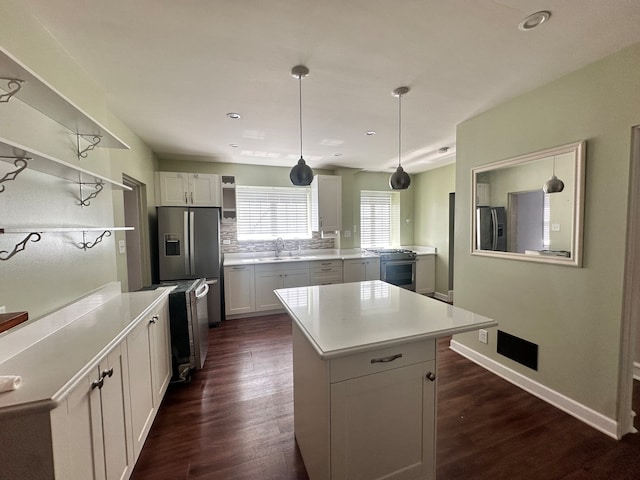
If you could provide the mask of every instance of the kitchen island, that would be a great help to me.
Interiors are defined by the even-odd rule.
[[[294,411],[295,434],[310,480],[343,479],[434,479],[435,472],[436,338],[496,326],[493,320],[380,281],[368,281],[345,284],[279,289],[276,294],[292,319],[293,341]]]

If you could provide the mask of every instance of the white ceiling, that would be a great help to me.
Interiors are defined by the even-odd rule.
[[[640,0],[125,0],[26,0],[39,20],[88,73],[105,89],[113,111],[161,157],[280,166],[292,166],[299,156],[298,80],[289,75],[294,64],[305,64],[311,73],[303,82],[303,156],[313,168],[348,167],[376,171],[391,171],[398,162],[398,100],[390,94],[399,85],[412,88],[402,101],[402,164],[409,173],[416,173],[454,161],[457,124],[505,100],[532,89],[640,40]],[[526,15],[541,10],[551,10],[551,19],[533,31],[523,32],[516,27]],[[225,117],[228,111],[242,114],[238,121]],[[436,153],[442,146],[451,147],[447,154]],[[373,136],[364,135],[369,129],[378,132]]]

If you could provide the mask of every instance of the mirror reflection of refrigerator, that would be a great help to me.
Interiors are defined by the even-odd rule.
[[[476,248],[480,250],[506,251],[507,242],[506,241],[506,212],[504,207],[485,207],[477,207],[476,214]]]
[[[215,207],[157,207],[159,251],[159,280],[163,282],[204,278],[209,286],[209,292],[207,296],[208,326],[217,326],[221,324],[222,316],[221,278],[220,223],[220,209]]]

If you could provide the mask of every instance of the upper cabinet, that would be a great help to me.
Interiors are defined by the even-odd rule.
[[[224,223],[232,223],[236,222],[236,190],[235,177],[224,175],[221,177],[222,181],[221,185],[222,189],[222,216],[221,221]]]
[[[333,232],[342,230],[342,210],[341,203],[342,193],[340,176],[324,175],[315,175],[311,184],[312,226],[312,231],[327,232]]]
[[[221,207],[221,193],[220,176],[213,174],[193,173],[171,172],[156,172],[156,206],[186,206],[209,207]]]

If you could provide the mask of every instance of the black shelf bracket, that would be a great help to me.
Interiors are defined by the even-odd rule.
[[[20,79],[14,78],[0,77],[0,80],[6,82],[7,92],[3,94],[0,94],[0,103],[8,103],[14,95],[16,95],[20,90],[24,81]]]
[[[18,253],[26,249],[26,244],[30,241],[35,243],[41,240],[41,236],[38,232],[33,232],[28,234],[26,238],[17,244],[11,252],[4,250],[0,251],[0,261],[4,261],[8,260]]]
[[[28,166],[28,160],[32,159],[28,157],[10,157],[0,156],[2,158],[15,159],[13,163],[16,168],[17,169],[6,174],[0,178],[0,193],[4,192],[6,187],[2,183],[15,180],[18,175]]]

